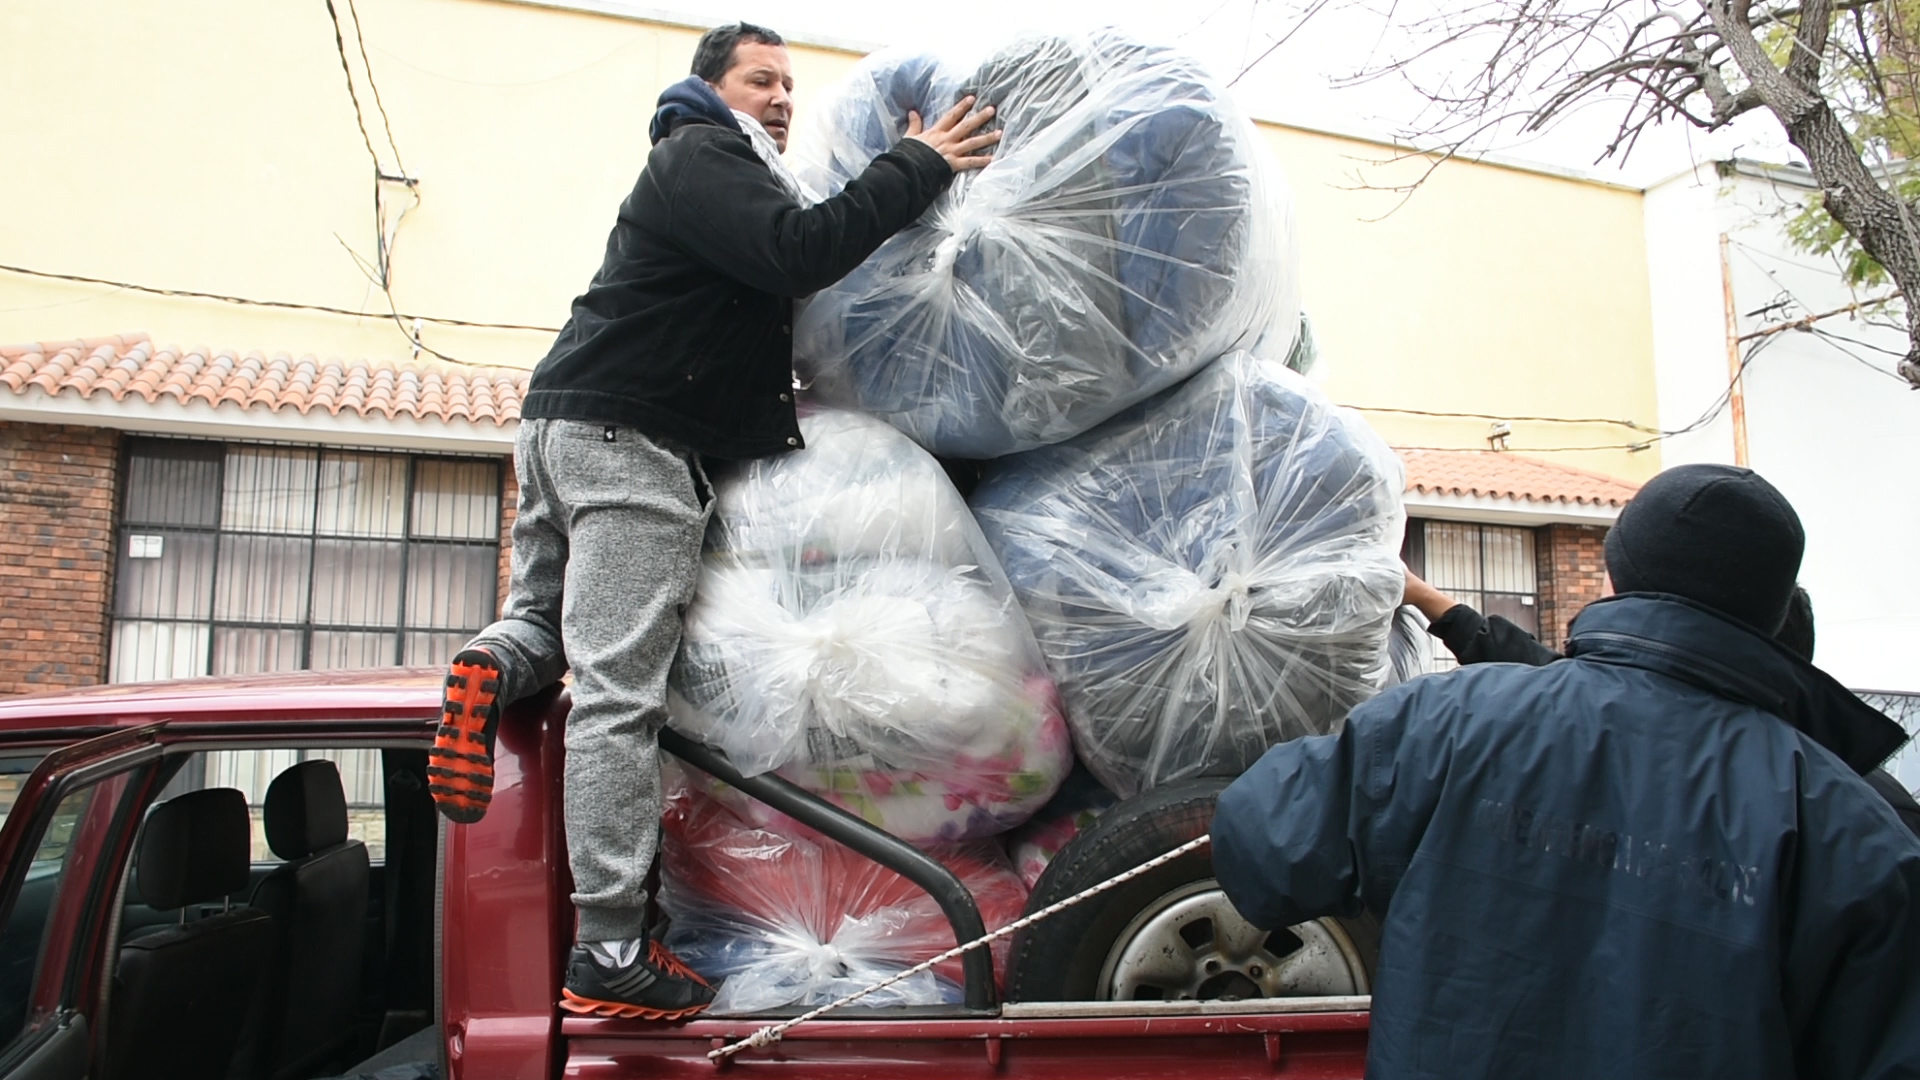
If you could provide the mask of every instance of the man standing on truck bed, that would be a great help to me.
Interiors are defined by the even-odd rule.
[[[928,130],[911,114],[906,136],[836,196],[813,204],[782,162],[792,113],[790,59],[779,34],[743,22],[708,31],[697,46],[690,77],[664,91],[650,128],[653,150],[609,237],[603,264],[532,377],[515,448],[520,504],[512,535],[512,579],[503,616],[455,657],[429,768],[432,794],[444,815],[461,824],[479,820],[491,796],[493,739],[502,706],[554,683],[570,663],[574,678],[565,738],[564,817],[579,923],[561,1005],[581,1014],[672,1019],[705,1009],[714,991],[648,933],[646,880],[656,852],[661,803],[657,734],[665,718],[666,682],[696,581],[709,502],[701,456],[742,460],[801,447],[793,396],[791,333],[794,300],[836,282],[929,207],[959,171],[981,167],[998,133],[975,134],[992,114],[964,99]]]
[[[1221,796],[1213,827],[1215,871],[1228,896],[1253,923],[1270,928],[1371,907],[1383,920],[1369,1049],[1368,1077],[1890,1077],[1920,1075],[1920,843],[1858,775],[1905,739],[1897,725],[1864,723],[1816,741],[1805,728],[1846,713],[1848,692],[1773,640],[1787,613],[1804,545],[1800,521],[1780,493],[1752,471],[1723,466],[1680,466],[1652,479],[1626,508],[1606,541],[1606,565],[1619,594],[1591,604],[1574,620],[1566,659],[1539,666],[1489,663],[1413,680],[1355,708],[1341,733],[1275,747]]]

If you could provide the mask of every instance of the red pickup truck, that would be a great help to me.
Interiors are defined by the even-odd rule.
[[[0,780],[16,786],[0,842],[0,1076],[37,1080],[208,1075],[282,1079],[371,1074],[491,1078],[708,1076],[723,1072],[814,1077],[1361,1077],[1368,1025],[1366,927],[1332,922],[1250,938],[1211,886],[1205,851],[1017,940],[1006,1003],[984,962],[972,965],[963,1004],[910,1008],[848,1009],[791,1030],[781,1042],[716,1061],[708,1053],[788,1013],[661,1023],[571,1017],[555,1007],[573,919],[559,803],[565,691],[557,688],[508,710],[499,732],[495,799],[475,826],[444,825],[425,791],[425,755],[439,708],[440,671],[395,669],[119,685],[0,701]],[[254,760],[283,764],[240,856],[239,792],[177,782],[197,753],[272,750]],[[384,793],[378,859],[347,835],[337,773],[310,758],[345,748],[378,752]],[[967,897],[873,829],[821,820],[826,829],[934,891],[962,937],[970,933]],[[1204,799],[1186,798],[1179,812],[1133,817],[1166,833],[1129,842],[1165,849],[1205,828]],[[667,748],[725,777],[725,763],[675,738]],[[1020,1000],[1019,985],[1052,987],[1089,1000]],[[756,797],[809,799],[775,785],[747,786]],[[1071,882],[1042,880],[1030,909]],[[257,860],[260,828],[278,859]]]

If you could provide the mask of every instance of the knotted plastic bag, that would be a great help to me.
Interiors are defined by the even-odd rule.
[[[1404,526],[1401,465],[1375,433],[1280,363],[1237,352],[1221,359],[1181,386],[1068,443],[995,462],[973,496],[972,507],[1018,594],[1061,688],[1080,758],[1109,789],[1125,797],[1171,779],[1243,770],[1273,743],[1332,730],[1352,706],[1381,689],[1389,675],[1388,633],[1405,584],[1398,553]]]
[[[670,769],[663,832],[661,905],[671,920],[667,945],[720,989],[713,1010],[724,1014],[824,1004],[899,973],[957,945],[949,922],[929,894],[899,875],[791,821],[752,823],[686,781],[680,769]],[[928,848],[970,890],[989,931],[1020,918],[1029,891],[993,841]],[[962,1000],[962,961],[956,958],[863,1000],[864,1006],[955,1004]],[[997,980],[1004,980],[1008,940],[992,945]]]
[[[886,51],[863,61],[811,111],[816,123],[798,148],[799,172],[822,192],[837,193],[904,134],[911,109],[931,122],[968,92],[997,109],[990,126],[1004,133],[989,167],[960,175],[918,224],[894,236],[852,274],[809,300],[795,325],[796,366],[827,399],[880,415],[938,454],[984,459],[1062,441],[1185,377],[1218,355],[1256,344],[1286,357],[1299,325],[1290,196],[1256,129],[1213,76],[1181,52],[1101,31],[1021,39],[980,60]]]
[[[910,841],[961,840],[992,835],[1022,822],[1049,797],[1071,766],[1071,745],[1052,680],[1003,573],[960,496],[938,463],[899,432],[872,417],[820,409],[801,416],[806,449],[738,465],[715,477],[717,505],[708,532],[697,596],[687,613],[682,650],[669,684],[674,727],[721,750],[748,776],[773,770]]]

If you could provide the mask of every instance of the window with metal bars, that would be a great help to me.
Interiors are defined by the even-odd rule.
[[[443,663],[496,614],[501,466],[494,460],[137,437],[127,446],[112,619],[111,681],[122,682],[216,674]],[[283,769],[306,758],[327,757],[338,765],[349,808],[349,835],[366,843],[374,861],[384,858],[384,785],[381,752],[375,749],[215,751],[193,755],[165,794],[205,787],[238,787],[251,805],[254,862],[275,861],[265,839],[261,806],[268,786]]]
[[[1535,535],[1532,529],[1457,522],[1418,519],[1410,521],[1404,554],[1409,566],[1437,589],[1485,614],[1499,614],[1538,637],[1539,588],[1535,557]],[[1444,647],[1435,650],[1433,670],[1446,670],[1458,665]]]
[[[496,460],[430,457],[359,451],[142,438],[129,440],[118,548],[110,679],[128,681],[196,675],[441,663],[494,617],[498,588],[500,465]]]
[[[1881,766],[1911,791],[1920,791],[1920,692],[1855,691],[1866,703],[1900,723],[1913,737]]]

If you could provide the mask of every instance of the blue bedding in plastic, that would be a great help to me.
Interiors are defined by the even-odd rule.
[[[1065,440],[1191,374],[1212,358],[1259,341],[1284,356],[1298,318],[1290,210],[1283,181],[1248,120],[1200,65],[1174,50],[1134,43],[1109,30],[1085,35],[1023,39],[978,63],[958,63],[923,54],[881,53],[862,62],[817,111],[821,119],[802,145],[800,172],[818,191],[836,193],[903,134],[910,109],[931,120],[968,92],[994,107],[1002,139],[988,168],[961,176],[918,224],[898,234],[848,277],[808,301],[796,326],[796,364],[827,400],[881,415],[937,454],[984,459]]]
[[[1006,458],[992,465],[970,501],[1018,596],[1060,686],[1079,757],[1106,786],[1123,796],[1184,776],[1239,772],[1277,741],[1334,728],[1352,705],[1381,689],[1389,674],[1388,635],[1404,584],[1398,553],[1404,526],[1400,464],[1375,433],[1278,363],[1235,352],[1175,389],[1068,443]]]

